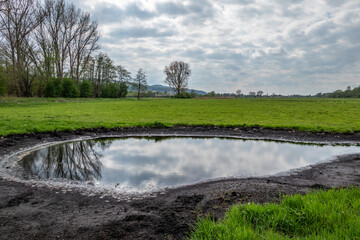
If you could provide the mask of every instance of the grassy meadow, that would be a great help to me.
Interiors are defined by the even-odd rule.
[[[0,98],[0,135],[5,136],[10,134],[29,133],[59,130],[68,130],[103,127],[109,128],[135,126],[149,126],[198,125],[237,126],[259,126],[273,128],[281,128],[311,131],[344,132],[360,131],[360,99],[269,99],[265,98],[253,99],[144,99],[140,100],[132,99],[78,99]]]
[[[227,212],[224,219],[216,222],[209,218],[199,220],[193,228],[190,238],[194,240],[229,239],[245,239],[249,240],[264,239],[280,240],[289,239],[321,239],[328,240],[351,239],[360,239],[360,189],[356,188],[350,188],[350,189],[334,190],[314,192],[306,195],[285,196],[280,204],[269,203],[264,205],[260,205],[252,203],[245,205],[235,205]]]

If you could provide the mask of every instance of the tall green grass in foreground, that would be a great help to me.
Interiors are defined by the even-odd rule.
[[[58,131],[100,127],[111,128],[118,127],[151,126],[198,125],[233,126],[259,126],[273,128],[293,129],[310,131],[349,132],[360,131],[360,99],[271,99],[265,98],[247,99],[143,99],[139,101],[135,99],[68,99],[12,98],[0,98],[0,136],[12,134],[42,132],[58,130]]]
[[[338,190],[320,191],[303,195],[285,196],[282,200],[280,204],[269,204],[261,205],[252,203],[248,205],[235,205],[227,212],[224,219],[214,223],[210,218],[199,220],[196,224],[193,231],[190,236],[190,239],[255,239],[324,239],[328,240],[353,239],[360,239],[360,189],[356,188]]]

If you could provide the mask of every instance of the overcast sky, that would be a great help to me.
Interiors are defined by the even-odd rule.
[[[147,72],[148,84],[164,84],[164,66],[175,60],[181,60],[189,63],[193,73],[189,80],[189,87],[206,91],[235,92],[238,88],[245,92],[263,90],[265,94],[279,93],[284,94],[314,94],[318,92],[327,92],[345,88],[349,85],[355,87],[360,85],[360,0],[354,0],[197,0],[189,1],[185,0],[72,0],[82,10],[90,12],[94,20],[98,20],[101,36],[101,50],[109,55],[116,63],[125,66],[134,76],[137,69],[141,67]]]

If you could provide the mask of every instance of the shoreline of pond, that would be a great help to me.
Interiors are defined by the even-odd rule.
[[[34,184],[25,184],[0,176],[0,239],[12,238],[43,239],[53,238],[70,239],[80,239],[85,237],[91,239],[101,238],[138,239],[183,239],[189,230],[189,224],[193,223],[197,218],[209,214],[216,219],[222,216],[226,209],[236,203],[257,202],[261,203],[278,201],[281,194],[305,193],[317,189],[322,189],[355,186],[360,184],[360,153],[336,157],[334,161],[322,163],[299,170],[290,175],[253,178],[216,180],[167,190],[151,197],[141,199],[121,200],[105,194],[95,193],[86,195],[74,189],[41,186]],[[237,137],[249,139],[274,140],[279,141],[336,144],[360,144],[360,133],[351,134],[302,132],[291,130],[278,130],[258,128],[243,128],[209,127],[205,126],[191,127],[178,126],[173,128],[131,128],[80,130],[69,132],[57,132],[8,136],[0,139],[0,161],[14,153],[49,142],[66,141],[83,138],[147,136],[157,135],[161,136],[176,135],[211,137]]]

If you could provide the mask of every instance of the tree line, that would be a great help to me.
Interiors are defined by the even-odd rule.
[[[342,90],[337,90],[333,92],[329,93],[318,93],[314,96],[316,97],[331,98],[360,98],[360,86],[352,89],[351,88],[349,85],[344,91]]]
[[[129,83],[140,96],[146,87],[146,74],[140,67],[134,79],[131,78],[131,73],[122,66],[114,64],[107,54],[99,52],[99,43],[100,35],[98,31],[98,23],[92,20],[89,13],[83,11],[71,3],[67,3],[63,0],[6,0],[0,2],[0,95],[6,95],[22,97],[30,97],[34,96],[45,97],[126,97]]]
[[[71,4],[64,3],[64,0],[45,0],[43,3],[36,0],[13,0],[2,2],[0,15],[1,61],[1,71],[3,78],[7,79],[6,90],[9,95],[28,97],[35,95],[44,96],[47,83],[55,79],[61,83],[66,79],[70,79],[74,84],[78,86],[81,80],[91,59],[91,54],[99,48],[98,41],[100,36],[97,30],[98,24],[90,19],[90,14],[82,11]]]

